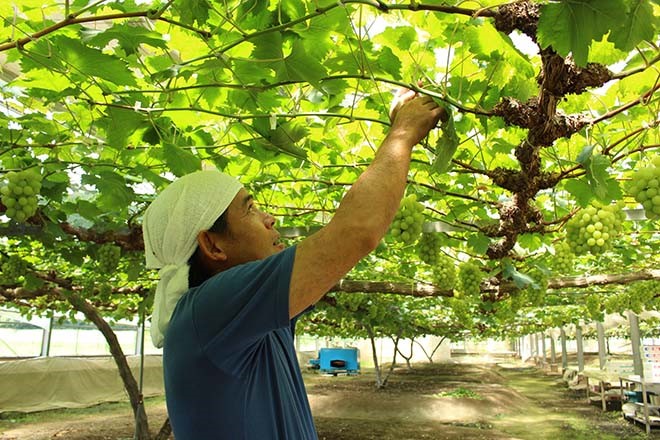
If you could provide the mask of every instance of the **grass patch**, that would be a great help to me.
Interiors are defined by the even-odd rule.
[[[8,412],[0,413],[0,433],[4,430],[22,425],[28,425],[34,423],[53,422],[73,419],[80,416],[103,415],[128,411],[132,414],[132,410],[129,401],[117,402],[104,403],[88,407],[80,408],[66,408],[27,413],[21,412]],[[145,408],[162,404],[166,401],[163,395],[144,399]]]
[[[477,393],[469,389],[460,387],[450,391],[437,393],[432,396],[442,398],[448,397],[455,398],[464,398],[480,400],[484,398]]]

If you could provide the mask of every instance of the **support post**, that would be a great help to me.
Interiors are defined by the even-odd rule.
[[[606,362],[606,352],[604,332],[604,327],[602,322],[597,322],[596,324],[597,328],[598,340],[599,362],[599,366],[600,370],[604,370]]]
[[[551,358],[551,362],[552,364],[556,364],[556,347],[554,335],[551,334],[550,337],[550,342]]]
[[[49,356],[53,326],[54,322],[54,318],[51,316],[48,320],[48,324],[47,328],[44,328],[43,331],[41,349],[41,357],[45,357]]]
[[[546,346],[545,335],[542,331],[541,334],[541,363],[543,367],[545,367],[546,359]]]
[[[565,331],[563,327],[560,327],[561,349],[562,347],[562,370],[566,370],[568,367],[567,351],[566,336]]]
[[[577,352],[578,372],[582,372],[584,369],[584,355],[583,346],[582,329],[580,325],[576,325],[576,334]]]
[[[632,348],[634,374],[639,376],[643,379],[644,377],[643,366],[641,354],[641,341],[639,327],[639,323],[638,316],[632,312],[628,312],[629,321],[630,325],[630,336]]]

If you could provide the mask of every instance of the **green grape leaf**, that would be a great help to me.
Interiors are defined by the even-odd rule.
[[[587,180],[595,196],[602,201],[608,203],[613,200],[620,199],[623,195],[620,187],[617,181],[611,177],[609,170],[611,163],[610,159],[602,155],[594,155],[582,165],[585,167]]]
[[[193,24],[196,22],[201,25],[205,24],[209,18],[209,11],[211,6],[208,0],[178,0],[178,9],[180,12],[180,19],[185,24]]]
[[[126,54],[131,54],[136,53],[142,44],[164,49],[167,48],[167,43],[160,34],[145,28],[133,25],[125,24],[117,24],[104,31],[92,31],[90,30],[82,31],[83,41],[88,42],[99,48],[103,48],[108,45],[111,41],[116,40],[119,45]]]
[[[303,17],[306,13],[305,3],[298,0],[281,0],[278,6],[284,14],[286,21],[292,21]]]
[[[539,234],[532,234],[526,233],[518,235],[518,241],[521,246],[526,249],[530,251],[534,251],[540,248],[544,244]]]
[[[502,273],[506,279],[511,279],[514,283],[519,289],[523,289],[529,286],[535,286],[536,284],[533,278],[529,277],[529,276],[518,271],[512,263],[507,259],[504,263],[504,267]]]
[[[591,145],[586,145],[581,151],[578,155],[576,159],[577,162],[584,165],[592,156],[593,151],[595,146]]]
[[[281,124],[277,124],[274,129],[270,126],[271,122],[265,119],[254,120],[252,127],[263,139],[259,140],[259,145],[264,148],[281,152],[302,159],[307,159],[307,152],[303,149],[295,144],[308,135],[308,129],[304,125],[292,121],[288,121]]]
[[[179,177],[197,170],[201,169],[201,160],[190,152],[168,142],[163,145],[162,151],[165,161],[168,166],[173,173]]]
[[[37,290],[42,287],[45,283],[44,281],[34,275],[30,273],[28,273],[24,275],[24,282],[23,287],[28,290]]]
[[[116,150],[120,150],[127,146],[129,137],[138,129],[146,123],[146,119],[144,115],[137,111],[114,107],[110,107],[106,110],[107,116],[104,120],[108,146]]]
[[[486,235],[479,233],[475,234],[471,234],[467,241],[468,246],[470,246],[475,252],[479,254],[483,254],[487,251],[490,244],[490,239]]]
[[[619,26],[613,27],[608,37],[608,41],[613,42],[617,48],[626,51],[634,49],[637,44],[645,40],[653,41],[657,36],[658,32],[657,28],[658,22],[658,17],[654,15],[653,6],[646,0],[630,0],[630,11],[619,18]]]
[[[64,37],[58,37],[55,42],[61,55],[71,67],[74,70],[81,74],[92,76],[104,79],[118,85],[137,86],[135,79],[125,62],[118,57],[104,53],[100,50],[86,46],[79,41]]]
[[[435,159],[432,165],[432,169],[437,173],[444,173],[451,169],[451,160],[455,153],[460,141],[455,128],[453,119],[449,107],[444,107],[448,115],[447,120],[441,123],[442,134],[436,142],[435,149]]]
[[[285,58],[283,63],[276,72],[280,80],[304,80],[315,86],[317,89],[321,90],[320,81],[327,73],[325,68],[321,62],[315,57],[309,54],[306,50],[302,41],[295,41],[292,46],[292,52]]]
[[[584,179],[571,179],[565,183],[564,187],[574,198],[578,204],[582,207],[588,206],[593,196],[591,187],[588,182]]]
[[[627,10],[623,0],[567,0],[565,1],[541,5],[537,36],[541,47],[546,48],[550,46],[563,57],[568,56],[571,52],[577,65],[582,66],[587,65],[590,44],[593,40],[598,41],[612,28],[620,25],[622,12]]]
[[[96,175],[86,174],[81,178],[83,183],[95,185],[98,191],[98,201],[101,208],[112,211],[121,210],[125,210],[134,199],[134,193],[127,183],[123,176],[111,171],[99,171]]]

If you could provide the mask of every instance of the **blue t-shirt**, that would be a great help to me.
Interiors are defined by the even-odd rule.
[[[296,247],[292,247],[266,259],[237,266],[214,276],[198,287],[190,289],[178,302],[166,333],[164,348],[164,372],[167,408],[176,440],[316,440],[317,436],[293,343],[295,321],[289,321],[289,287]]]

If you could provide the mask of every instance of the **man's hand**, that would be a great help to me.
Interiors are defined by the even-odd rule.
[[[446,113],[445,109],[439,106],[431,97],[420,95],[412,90],[406,89],[400,89],[392,102],[390,109],[390,119],[392,123],[390,134],[404,137],[410,141],[412,146],[419,143],[437,124],[443,116],[446,118]]]

